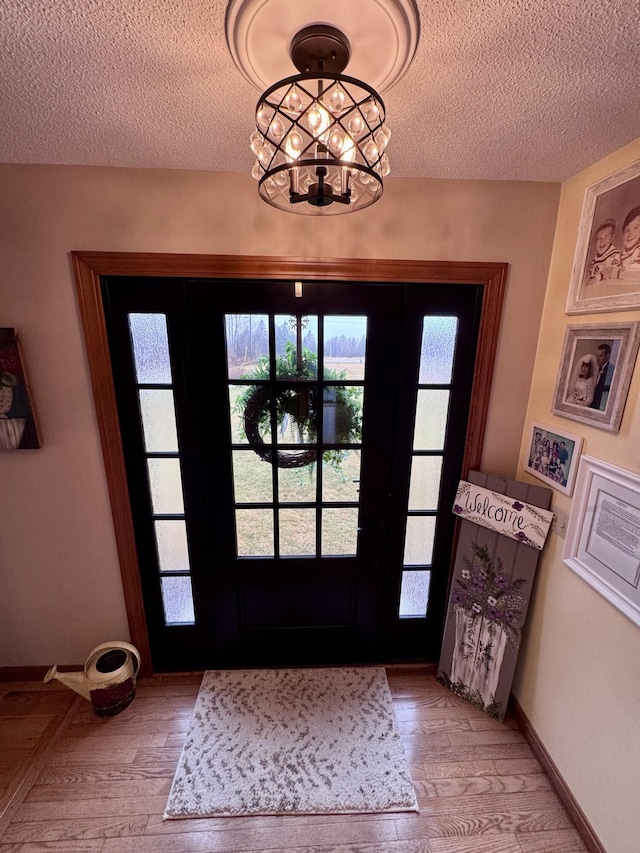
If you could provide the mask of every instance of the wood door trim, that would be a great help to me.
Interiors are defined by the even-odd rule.
[[[380,259],[320,259],[262,256],[196,255],[73,251],[71,254],[109,493],[131,640],[142,654],[141,676],[152,674],[151,653],[143,601],[118,415],[101,293],[100,277],[110,275],[268,280],[273,279],[418,283],[477,284],[483,287],[483,299],[462,474],[480,467],[508,263],[456,262]]]

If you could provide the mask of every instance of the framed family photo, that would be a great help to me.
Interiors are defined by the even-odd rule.
[[[596,325],[567,326],[551,410],[558,415],[613,432],[619,431],[640,341],[640,322]]]
[[[590,457],[582,456],[576,482],[576,491],[568,524],[562,561],[636,624],[640,626],[640,477],[636,474]]]
[[[640,308],[640,160],[587,188],[585,194],[574,259],[566,308],[566,314],[573,314],[636,309]]]
[[[550,486],[568,495],[572,494],[574,484],[583,441],[583,437],[534,421],[530,425],[529,438],[529,449],[525,467],[527,471]]]

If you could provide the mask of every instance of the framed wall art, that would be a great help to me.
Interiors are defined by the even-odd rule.
[[[40,448],[41,444],[38,427],[33,407],[20,346],[16,330],[12,328],[0,328],[0,451],[30,449]]]
[[[573,314],[636,309],[640,308],[640,160],[587,188],[585,194],[574,259],[566,308],[566,314]]]
[[[529,448],[525,468],[530,473],[548,485],[568,495],[572,493],[583,441],[582,437],[538,422],[532,421],[529,432]]]
[[[616,433],[619,429],[640,342],[640,324],[636,322],[601,325],[567,326],[551,409],[555,414]]]
[[[576,491],[568,524],[562,560],[574,571],[637,625],[640,625],[640,477],[633,473],[585,455],[581,458],[576,483]]]

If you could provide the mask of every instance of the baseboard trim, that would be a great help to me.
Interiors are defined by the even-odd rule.
[[[44,665],[44,666],[1,667],[0,668],[0,682],[25,681],[42,681],[51,666]],[[77,665],[61,665],[56,668],[61,672],[82,670],[82,664]]]
[[[572,820],[577,830],[588,849],[592,853],[607,853],[567,784],[516,698],[511,694],[509,705],[514,718],[520,730],[548,776],[551,783]]]

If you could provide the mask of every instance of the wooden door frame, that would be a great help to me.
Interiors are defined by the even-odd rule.
[[[152,675],[152,660],[143,601],[132,517],[100,284],[101,276],[145,276],[178,278],[310,280],[413,283],[475,284],[483,287],[483,299],[463,463],[462,476],[480,466],[508,265],[507,263],[445,262],[381,259],[320,259],[262,256],[198,255],[72,251],[71,254],[108,487],[131,641],[142,654],[141,675]]]

